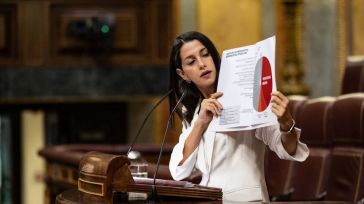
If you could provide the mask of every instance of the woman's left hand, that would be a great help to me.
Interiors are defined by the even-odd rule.
[[[279,91],[275,91],[271,93],[272,112],[276,115],[280,124],[281,130],[289,130],[292,125],[293,121],[293,119],[288,109],[289,99],[280,92]]]
[[[286,132],[290,130],[290,129],[294,124],[293,118],[292,117],[288,109],[289,99],[281,93],[278,91],[274,91],[276,92],[272,92],[271,102],[272,104],[272,111],[277,117],[280,124],[280,130]],[[296,131],[293,131],[288,134],[282,134],[281,138],[282,144],[285,149],[290,155],[294,155],[296,151],[297,147],[297,136]]]

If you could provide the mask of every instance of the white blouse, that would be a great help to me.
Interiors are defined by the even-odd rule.
[[[183,129],[178,142],[174,148],[170,160],[169,167],[172,177],[176,180],[181,180],[189,176],[195,168],[202,172],[202,176],[201,185],[222,188],[224,200],[233,201],[269,201],[269,198],[264,175],[264,163],[265,145],[268,145],[271,150],[275,152],[279,158],[288,160],[303,161],[309,156],[309,148],[298,140],[296,153],[292,156],[287,153],[281,142],[281,133],[278,124],[270,126],[247,131],[225,132],[214,132],[207,129],[204,134],[198,146],[191,155],[187,158],[183,164],[179,166],[180,161],[183,159],[183,150],[186,138],[188,137],[198,116],[196,111],[190,126],[186,126],[183,122]],[[299,139],[301,130],[296,127],[296,131]]]

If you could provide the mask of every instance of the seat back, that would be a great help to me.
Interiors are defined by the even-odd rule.
[[[293,165],[293,161],[285,160],[280,159],[276,154],[276,153],[272,151],[268,148],[266,148],[265,161],[265,178],[269,195],[270,195],[270,197],[276,196],[280,196],[288,193],[289,189],[289,185],[292,172]]]
[[[358,60],[360,61],[347,62],[345,67],[344,76],[342,84],[342,91],[341,89],[342,94],[345,94],[357,92],[364,92],[364,60]]]
[[[298,116],[299,126],[302,130],[301,135],[301,140],[305,143],[309,145],[324,146],[330,146],[331,141],[330,140],[331,134],[329,130],[331,129],[330,125],[327,121],[329,111],[335,101],[335,97],[319,97],[321,98],[308,99],[302,106]]]
[[[290,187],[294,189],[292,196],[292,200],[313,200],[317,199],[327,191],[327,187],[329,171],[330,163],[330,149],[322,148],[310,148],[310,154],[306,161],[302,162],[294,162]]]
[[[328,123],[331,123],[332,131],[330,134],[332,134],[332,141],[334,145],[347,145],[345,146],[351,145],[364,147],[364,130],[363,132],[364,124],[364,93],[353,93],[339,96],[334,103],[330,110]]]
[[[364,197],[364,148],[342,147],[334,147],[332,154],[332,161],[330,166],[331,172],[329,178],[327,200],[347,201],[352,203],[356,202]]]
[[[290,112],[292,116],[296,122],[296,124],[299,128],[300,125],[300,122],[297,116],[298,116],[304,103],[308,100],[308,98],[307,96],[299,95],[290,95],[289,97],[288,95],[289,102],[288,109]]]

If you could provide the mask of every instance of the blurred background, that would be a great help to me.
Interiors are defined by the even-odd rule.
[[[51,183],[50,177],[63,179],[66,185],[74,184],[76,175],[70,169],[64,168],[38,155],[39,150],[52,146],[78,144],[98,144],[102,145],[117,144],[126,145],[130,143],[147,112],[168,89],[168,63],[169,51],[174,37],[185,31],[196,30],[206,34],[216,45],[220,53],[225,49],[249,45],[273,35],[277,36],[276,72],[278,89],[288,95],[302,95],[312,98],[324,96],[337,96],[341,94],[346,62],[361,60],[364,53],[364,0],[168,0],[0,0],[0,191],[0,203],[53,203],[56,186]],[[152,115],[138,140],[139,144],[160,144],[168,115],[168,103],[166,100]],[[167,143],[172,144],[178,141],[180,128],[178,124],[169,131]]]

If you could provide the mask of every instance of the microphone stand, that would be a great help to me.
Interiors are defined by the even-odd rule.
[[[169,129],[170,123],[172,116],[175,112],[176,111],[178,106],[181,102],[185,96],[186,94],[186,92],[184,91],[181,97],[178,101],[173,109],[170,114],[168,119],[166,127],[164,133],[158,158],[156,166],[156,169],[154,173],[153,180],[152,190],[151,199],[155,201],[157,197],[156,182],[156,176],[159,168],[161,157],[163,153],[163,149],[165,142],[166,137],[168,129]]]
[[[147,120],[150,116],[151,114],[159,105],[173,90],[174,89],[170,89],[166,94],[162,96],[160,100],[156,103],[148,113],[147,116],[146,116],[138,130],[138,131],[131,144],[126,154],[127,157],[134,146]]]

